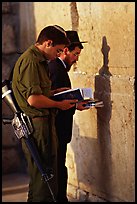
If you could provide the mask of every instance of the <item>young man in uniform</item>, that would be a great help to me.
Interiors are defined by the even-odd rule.
[[[57,114],[55,124],[56,122],[56,129],[59,142],[58,155],[58,179],[59,177],[58,186],[58,202],[68,202],[67,193],[67,180],[68,176],[67,171],[67,167],[65,166],[66,158],[67,145],[71,140],[72,136],[73,118],[76,108],[76,106],[66,111],[59,110]],[[52,89],[54,89],[62,87],[67,87],[72,88],[71,86],[71,82],[69,77],[68,72],[71,68],[72,65],[77,62],[83,46],[79,39],[78,34],[76,31],[66,31],[67,37],[68,37],[70,41],[70,45],[65,47],[59,57],[49,63],[49,66],[50,78],[52,82]],[[78,110],[86,110],[83,106],[84,102],[81,102],[77,107]]]
[[[47,26],[41,31],[35,44],[31,46],[20,56],[15,65],[13,74],[12,85],[13,92],[17,102],[21,110],[28,116],[29,116],[32,122],[33,130],[31,137],[34,141],[38,150],[42,163],[44,169],[48,168],[52,168],[54,177],[48,181],[51,188],[55,198],[56,198],[58,189],[57,188],[57,146],[58,140],[56,134],[54,123],[56,108],[63,110],[67,110],[75,105],[70,102],[76,102],[76,100],[64,100],[60,102],[55,101],[50,99],[51,95],[56,92],[64,90],[63,89],[53,90],[51,92],[51,82],[49,78],[48,64],[49,60],[55,59],[69,42],[64,29],[59,26],[56,25],[52,26]],[[29,188],[28,197],[28,202],[52,202],[53,199],[47,185],[41,178],[42,177],[23,139],[22,142],[22,147],[26,157],[28,165],[28,172],[30,176]]]

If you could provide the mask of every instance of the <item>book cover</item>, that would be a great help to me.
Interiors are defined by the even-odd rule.
[[[83,100],[83,97],[79,88],[75,88],[77,89],[71,89],[57,93],[56,95],[55,93],[53,97],[52,95],[52,99],[58,101],[64,100],[67,99],[78,99],[78,101]]]
[[[53,97],[52,95],[52,99],[55,100],[60,101],[66,99],[78,99],[78,101],[82,101],[87,99],[91,99],[92,97],[92,89],[90,88],[74,88],[76,89],[71,89],[57,93],[56,95],[55,93]]]

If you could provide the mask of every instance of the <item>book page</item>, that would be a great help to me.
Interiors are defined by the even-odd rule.
[[[54,94],[54,96],[62,94],[67,93],[74,91],[79,90],[79,88],[73,88],[75,89],[71,89],[59,92],[59,93]]]
[[[89,99],[93,98],[93,96],[92,89],[90,88],[81,88],[82,94],[84,99]]]

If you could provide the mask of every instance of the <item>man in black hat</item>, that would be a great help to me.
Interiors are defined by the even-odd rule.
[[[56,129],[59,142],[58,155],[58,202],[68,202],[67,195],[67,179],[68,177],[67,168],[65,165],[66,159],[67,145],[71,140],[72,136],[73,118],[76,108],[76,106],[72,108],[64,111],[58,110],[58,115],[57,113],[55,124],[56,122]],[[50,78],[52,82],[52,89],[56,89],[58,88],[65,87],[72,88],[71,86],[71,82],[69,77],[68,72],[71,68],[72,65],[77,62],[80,54],[83,47],[82,43],[84,43],[85,42],[80,42],[77,32],[78,31],[66,31],[67,36],[70,41],[70,45],[67,47],[65,47],[59,57],[49,63],[49,66]],[[84,102],[81,102],[77,107],[78,110],[84,110],[86,109],[82,106]]]

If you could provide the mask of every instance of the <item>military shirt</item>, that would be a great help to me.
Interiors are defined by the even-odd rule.
[[[50,98],[51,82],[48,75],[48,64],[47,66],[48,61],[47,60],[41,52],[33,45],[32,45],[20,56],[15,65],[13,74],[12,87],[13,92],[17,102],[22,111],[27,115],[31,117],[34,117],[45,116],[49,115],[49,109],[47,108],[36,108],[32,106],[31,107],[27,101],[27,100],[30,95],[44,95]]]

